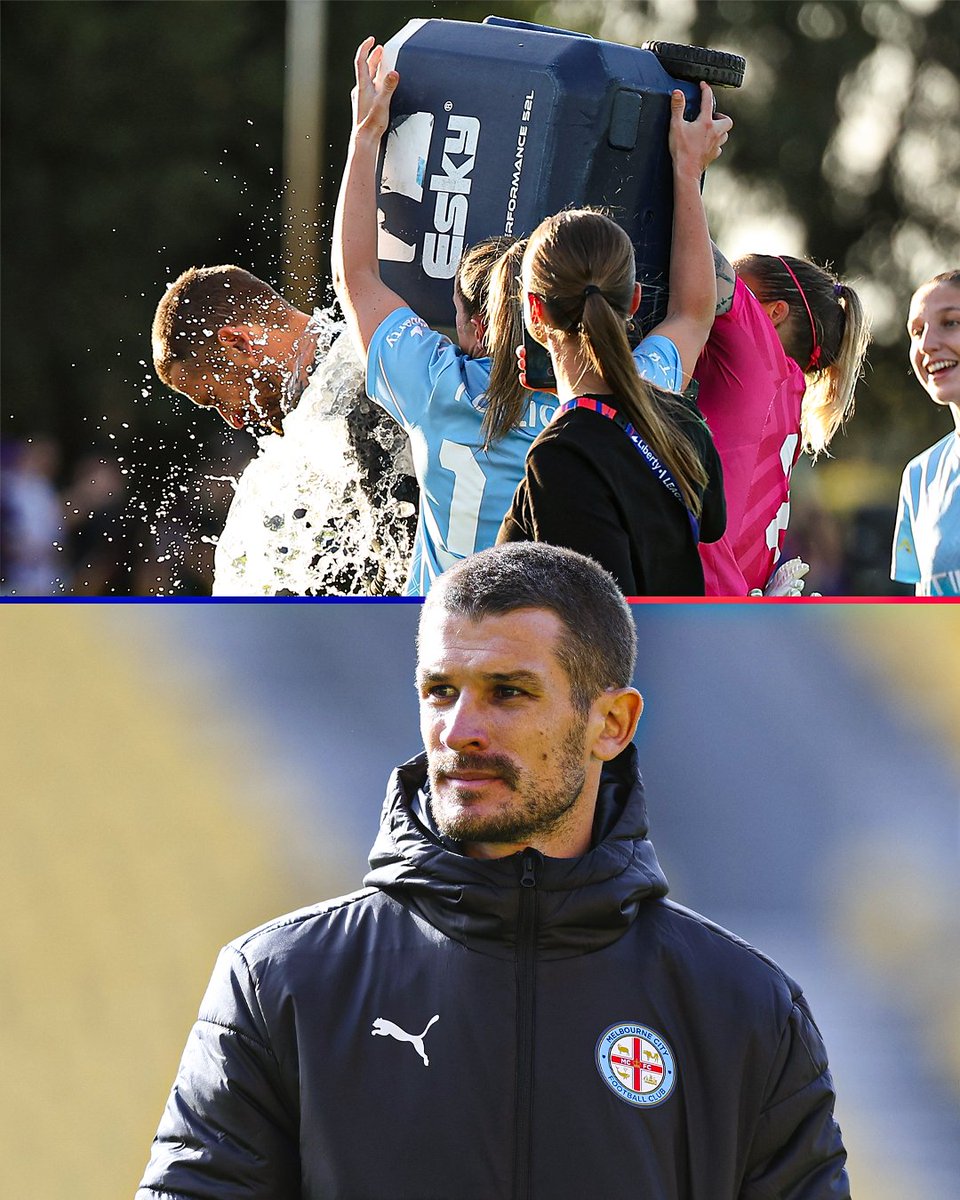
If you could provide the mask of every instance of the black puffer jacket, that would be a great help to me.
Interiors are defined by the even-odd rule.
[[[408,803],[426,777],[423,756],[395,771],[364,891],[283,917],[230,944],[220,957],[163,1117],[138,1200],[162,1196],[206,1200],[571,1200],[618,1197],[658,1200],[831,1200],[849,1194],[824,1047],[799,988],[776,965],[732,935],[665,899],[666,883],[649,840],[633,748],[604,771],[592,850],[577,860],[546,859],[534,851],[483,863],[449,852],[417,822]]]

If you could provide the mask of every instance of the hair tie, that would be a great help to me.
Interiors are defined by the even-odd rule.
[[[593,294],[602,294],[602,289],[597,286],[589,283],[583,290],[583,294],[585,298]]]
[[[804,292],[795,274],[783,257],[777,256],[793,281],[806,309],[810,323],[813,349],[805,372],[815,368],[820,360],[822,347],[817,339],[815,322],[811,309]]]
[[[844,289],[844,285],[840,282],[836,281],[833,286],[833,293],[835,298],[837,299],[841,298]]]

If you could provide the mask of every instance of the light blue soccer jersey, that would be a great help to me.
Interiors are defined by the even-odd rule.
[[[523,474],[526,454],[534,438],[544,429],[557,410],[556,396],[531,392],[529,407],[520,425],[484,451],[481,432],[491,360],[471,358],[447,338],[433,330],[408,307],[400,307],[387,316],[375,332],[368,349],[366,393],[404,427],[410,439],[416,475],[420,488],[420,511],[406,591],[411,595],[425,595],[436,576],[461,558],[492,545]],[[677,392],[683,382],[678,353],[670,339],[655,335],[644,340],[634,353],[641,374],[657,387]]]
[[[952,432],[910,462],[903,472],[899,501],[899,511],[894,541],[891,577],[899,581],[915,584],[916,595],[937,596],[960,596],[960,433]]]

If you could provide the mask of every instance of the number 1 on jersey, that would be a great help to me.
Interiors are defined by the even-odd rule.
[[[445,439],[441,444],[439,458],[442,467],[454,474],[454,482],[450,506],[449,523],[446,545],[451,552],[466,557],[475,551],[480,508],[486,483],[485,475],[473,456],[469,447]]]

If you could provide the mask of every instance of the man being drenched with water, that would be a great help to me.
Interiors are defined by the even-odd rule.
[[[289,304],[265,282],[235,265],[190,268],[168,287],[157,308],[152,329],[154,367],[161,381],[202,407],[215,409],[234,430],[248,429],[260,438],[259,451],[241,476],[216,553],[213,592],[217,595],[333,595],[397,593],[405,577],[412,543],[417,493],[402,431],[365,397],[361,367],[345,338],[337,340],[339,326],[320,310],[308,315]]]
[[[152,332],[154,366],[161,381],[199,406],[214,408],[232,428],[283,434],[282,416],[294,407],[308,381],[317,350],[320,328],[316,320],[291,306],[267,284],[242,268],[225,265],[189,268],[167,289],[156,310]]]

